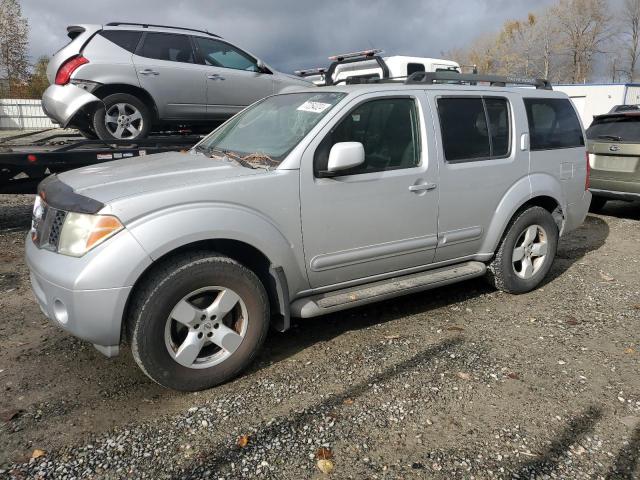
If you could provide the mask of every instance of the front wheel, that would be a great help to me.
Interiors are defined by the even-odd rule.
[[[508,227],[494,258],[488,267],[488,279],[497,289],[510,293],[524,293],[532,290],[537,287],[549,271],[556,254],[559,236],[558,228],[551,214],[543,208],[535,206],[522,211],[514,218]]]
[[[194,391],[209,388],[233,378],[249,365],[261,347],[266,337],[269,321],[269,305],[264,287],[253,272],[230,258],[208,252],[199,252],[175,257],[153,272],[135,294],[129,320],[129,336],[135,361],[150,378],[163,386],[184,391]]]
[[[146,137],[150,129],[152,119],[150,110],[141,100],[129,94],[113,94],[103,98],[103,104],[96,109],[93,115],[93,129],[101,140],[134,140]]]

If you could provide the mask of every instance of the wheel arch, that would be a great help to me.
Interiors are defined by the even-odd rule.
[[[153,115],[154,122],[155,121],[159,120],[159,112],[156,103],[151,95],[144,89],[134,85],[123,83],[115,83],[102,85],[92,93],[101,100],[112,94],[123,93],[132,95],[139,99],[148,106]]]
[[[566,205],[562,201],[562,187],[559,181],[550,175],[531,175],[520,180],[504,195],[497,207],[480,251],[484,254],[494,255],[511,222],[523,209],[533,206],[539,206],[545,209],[552,215],[561,235],[565,224]]]
[[[276,331],[284,332],[290,328],[290,307],[289,294],[286,276],[282,267],[273,264],[266,254],[257,248],[245,242],[236,239],[216,238],[190,242],[168,251],[153,261],[140,275],[136,280],[128,296],[125,306],[122,325],[122,336],[126,333],[125,329],[131,327],[130,316],[130,308],[132,300],[145,280],[168,261],[177,256],[191,251],[205,251],[224,255],[236,261],[249,269],[259,278],[267,293],[271,311],[271,325]]]

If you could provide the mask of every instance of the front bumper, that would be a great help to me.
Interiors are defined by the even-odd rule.
[[[117,353],[121,335],[123,317],[128,297],[136,280],[151,263],[151,259],[129,232],[125,229],[83,256],[78,258],[66,256],[44,249],[39,249],[28,235],[25,246],[26,256],[33,291],[43,312],[53,323],[77,337],[92,343],[100,351],[110,357]]]
[[[58,85],[50,85],[43,94],[42,103],[42,107],[46,115],[51,118],[54,122],[59,124],[63,127],[67,127],[69,123],[80,110],[87,105],[101,101],[98,97],[75,85],[70,83],[64,86]]]

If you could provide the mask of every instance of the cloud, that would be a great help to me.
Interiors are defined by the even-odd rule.
[[[30,54],[33,61],[41,55],[51,55],[66,43],[66,25],[80,23],[106,23],[110,21],[127,21],[165,24],[207,29],[245,48],[276,68],[289,73],[295,69],[326,65],[328,55],[374,47],[383,48],[387,54],[439,57],[446,51],[467,45],[481,33],[497,30],[506,19],[524,17],[527,13],[548,6],[552,0],[386,0],[327,0],[319,1],[297,0],[181,0],[177,1],[131,0],[90,1],[82,0],[22,0],[23,12],[30,24]]]

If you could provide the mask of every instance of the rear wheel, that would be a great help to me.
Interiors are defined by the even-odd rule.
[[[488,267],[488,278],[495,287],[503,291],[511,293],[525,293],[537,287],[551,268],[556,253],[559,235],[558,227],[550,213],[543,208],[535,206],[520,212],[510,223],[493,260]]]
[[[608,200],[609,199],[607,199],[603,197],[593,196],[591,200],[591,204],[590,205],[589,210],[593,212],[597,212],[603,209]]]
[[[98,107],[94,113],[93,118],[93,128],[99,138],[103,140],[132,140],[144,138],[146,137],[150,129],[152,118],[149,108],[139,99],[131,94],[111,94],[103,99],[103,104]]]
[[[143,371],[152,379],[163,386],[178,390],[191,391],[206,389],[233,378],[249,365],[261,347],[266,337],[269,321],[268,299],[264,288],[255,274],[242,265],[227,257],[207,252],[185,254],[172,259],[150,276],[136,294],[131,309],[129,334],[134,358]]]

